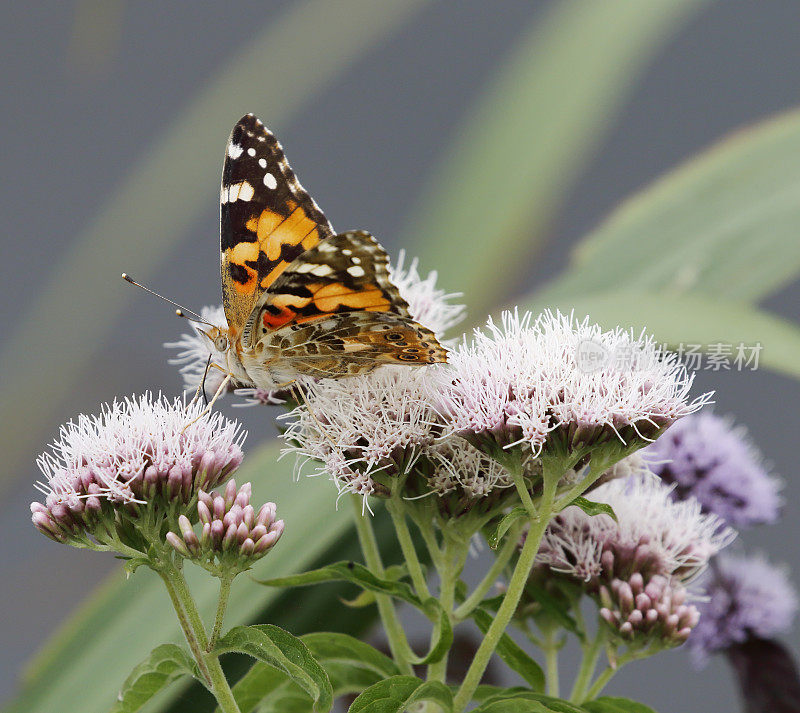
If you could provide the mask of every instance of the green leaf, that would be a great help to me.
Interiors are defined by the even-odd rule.
[[[420,600],[407,583],[380,578],[361,564],[353,562],[341,562],[296,575],[257,581],[260,584],[271,587],[292,587],[331,582],[346,581],[361,587],[366,590],[393,596],[422,610],[435,625],[434,641],[428,653],[411,661],[416,664],[429,664],[440,660],[447,652],[452,644],[453,636],[452,626],[448,616],[444,612],[436,599],[430,598],[424,601]]]
[[[284,128],[319,90],[324,89],[369,50],[379,44],[426,3],[422,0],[396,0],[390,3],[377,3],[372,0],[305,0],[287,4],[283,10],[256,14],[251,25],[253,40],[242,44],[230,59],[208,73],[195,96],[176,115],[165,118],[166,129],[141,149],[141,157],[127,173],[112,181],[119,184],[86,229],[53,264],[51,273],[38,281],[29,306],[15,321],[17,329],[3,340],[0,364],[4,373],[15,373],[0,385],[0,426],[4,435],[4,468],[0,478],[27,468],[27,459],[49,426],[52,412],[86,368],[86,362],[103,349],[106,339],[126,306],[142,299],[141,294],[123,285],[118,273],[124,269],[145,282],[175,254],[181,241],[187,239],[199,216],[215,207],[208,182],[185,177],[218,177],[225,140],[233,124],[246,110],[261,114],[273,128]],[[204,248],[210,257],[216,250],[211,234]],[[47,392],[48,399],[31,399],[30,393]],[[171,210],[160,210],[167,194]],[[211,284],[206,294],[215,294]],[[89,683],[81,689],[88,694]]]
[[[357,697],[348,710],[348,713],[401,713],[414,704],[424,701],[431,701],[436,703],[446,711],[452,711],[453,704],[451,690],[444,684],[437,681],[424,682],[416,677],[401,675],[382,680],[364,691]]]
[[[146,659],[135,667],[122,686],[117,702],[112,709],[112,713],[133,713],[140,710],[150,699],[171,683],[187,675],[201,680],[201,675],[191,654],[183,648],[173,644],[164,644],[155,648]]]
[[[385,594],[398,598],[419,608],[424,608],[423,604],[408,584],[394,580],[383,579],[378,577],[363,565],[355,562],[339,562],[321,568],[295,575],[264,580],[255,580],[260,584],[270,587],[295,587],[321,583],[344,581],[349,582],[369,591]]]
[[[656,713],[653,709],[643,704],[628,699],[616,697],[602,697],[595,700],[583,703],[582,707],[590,713]]]
[[[324,667],[332,684],[334,698],[346,695],[359,694],[382,679],[379,675],[372,671],[352,665],[333,662],[327,662]]]
[[[519,646],[505,632],[501,638],[495,652],[508,666],[522,677],[531,687],[535,691],[544,691],[545,677],[542,668]],[[481,631],[485,636],[494,618],[484,609],[478,608],[471,615]]]
[[[684,19],[704,5],[693,0],[604,1],[597,3],[578,3],[568,0],[551,5],[544,17],[536,16],[506,63],[481,96],[421,194],[424,198],[399,241],[426,266],[438,268],[442,284],[448,289],[463,290],[471,313],[489,308],[529,266],[529,260],[576,178],[581,174],[646,65]],[[502,280],[486,278],[487,274],[504,275]]]
[[[569,505],[573,505],[578,507],[590,516],[594,516],[602,514],[609,516],[615,521],[617,521],[617,517],[612,507],[608,504],[591,501],[581,496],[577,496]]]
[[[328,711],[332,704],[332,689],[327,674],[302,641],[288,632],[274,625],[264,624],[258,625],[234,627],[219,641],[214,650],[217,655],[233,652],[244,653],[285,673],[315,701],[315,708],[320,711]]]
[[[760,344],[759,365],[795,378],[800,378],[800,329],[790,322],[751,306],[695,294],[676,295],[642,291],[613,291],[603,293],[578,295],[560,302],[544,303],[540,294],[521,299],[519,305],[537,312],[546,306],[569,311],[573,309],[578,316],[589,314],[592,320],[608,328],[620,325],[633,328],[634,332],[646,328],[658,341],[673,345],[721,343],[730,344]]]
[[[487,539],[489,546],[493,549],[497,549],[502,538],[506,533],[519,519],[528,517],[527,510],[523,507],[519,506],[514,508],[501,519],[495,530],[491,533]]]
[[[233,694],[241,713],[250,713],[269,695],[290,680],[284,672],[257,660],[244,676],[233,687]]]
[[[474,713],[586,713],[583,709],[565,700],[548,696],[539,693],[511,688],[513,689],[500,690],[490,696],[486,696],[479,707],[475,709]]]
[[[163,642],[183,642],[183,637],[161,580],[147,569],[142,568],[127,581],[119,571],[99,590],[50,642],[29,670],[21,693],[8,708],[15,713],[62,713],[66,701],[81,701],[81,713],[106,713],[116,697],[121,683],[133,668],[151,649]],[[349,514],[335,511],[335,488],[320,479],[307,479],[300,485],[292,480],[292,463],[287,460],[277,462],[281,445],[270,443],[248,454],[236,479],[253,482],[254,494],[260,499],[273,500],[279,504],[279,514],[287,523],[287,528],[275,549],[252,569],[255,576],[293,572],[296,568],[312,566],[321,554],[333,548],[333,542],[351,529]],[[234,585],[226,618],[232,626],[247,622],[283,597],[278,590],[268,591],[247,577],[239,577]],[[218,595],[218,583],[198,567],[186,567],[186,576],[202,613],[212,618]],[[301,613],[306,617],[319,616],[319,605],[308,611],[295,612],[284,603],[279,610],[284,613],[280,622]],[[306,528],[313,528],[316,537],[309,541]],[[331,602],[326,599],[325,606],[330,610]]]
[[[400,671],[394,661],[368,644],[346,634],[327,632],[306,634],[301,639],[318,662],[324,666],[331,662],[344,663],[371,671],[385,677],[399,675]]]
[[[751,303],[763,299],[796,278],[800,270],[800,242],[797,238],[797,226],[800,222],[800,164],[794,159],[800,150],[800,111],[795,110],[736,132],[626,201],[578,246],[572,268],[542,293],[545,301],[615,289],[656,293],[663,291],[668,298],[690,292],[712,297],[723,303],[731,300]]]

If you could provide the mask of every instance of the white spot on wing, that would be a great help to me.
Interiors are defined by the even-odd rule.
[[[241,155],[244,149],[239,145],[232,142],[228,145],[227,152],[228,156],[232,159],[238,159]]]
[[[277,186],[277,181],[274,175],[268,172],[264,176],[263,181],[265,186],[270,189],[275,189]]]
[[[325,264],[318,264],[313,267],[310,271],[312,275],[319,277],[324,277],[330,275],[333,271],[329,265]]]
[[[248,148],[247,152],[249,156],[253,157],[256,155],[256,151],[255,149],[251,147],[252,148]]]
[[[262,168],[266,168],[267,164],[267,163],[266,159],[262,158],[260,158],[258,162],[260,167]]]
[[[363,268],[357,265],[353,265],[346,270],[351,276],[355,277],[359,277],[364,276],[365,272]]]
[[[238,201],[236,200],[248,201],[252,199],[254,194],[254,189],[246,180],[229,186],[222,186],[220,196],[220,200],[222,204]]]

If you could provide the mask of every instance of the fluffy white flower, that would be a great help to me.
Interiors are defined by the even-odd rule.
[[[536,561],[538,565],[582,582],[588,593],[597,599],[602,619],[623,637],[629,639],[639,636],[658,638],[662,643],[675,644],[684,642],[700,617],[696,607],[687,603],[689,592],[687,586],[707,565],[710,559],[734,538],[735,534],[718,516],[702,513],[700,504],[696,500],[673,501],[670,488],[649,474],[640,474],[624,479],[612,480],[590,492],[589,500],[609,504],[617,517],[616,521],[605,514],[590,516],[576,506],[569,507],[555,517],[546,530]]]
[[[579,578],[585,578],[582,573],[600,568],[601,561],[595,557],[591,562],[584,559],[587,551],[598,552],[584,544],[588,540],[602,544],[602,551],[613,549],[619,553],[627,552],[631,558],[644,555],[644,551],[637,551],[640,546],[647,549],[647,566],[656,568],[658,574],[678,578],[687,583],[705,568],[710,558],[731,542],[736,535],[718,516],[702,513],[700,504],[695,500],[676,501],[671,498],[671,488],[649,474],[638,474],[625,479],[615,479],[592,490],[587,496],[592,501],[610,504],[618,521],[606,515],[589,516],[576,506],[570,506],[558,515],[546,531],[537,562]]]
[[[86,526],[85,517],[100,508],[103,501],[115,504],[143,503],[155,497],[187,502],[201,489],[209,489],[226,480],[241,463],[244,434],[238,423],[213,413],[196,420],[203,408],[202,404],[194,403],[187,406],[181,399],[170,400],[147,393],[137,398],[129,398],[104,405],[100,415],[81,415],[61,428],[59,437],[37,461],[45,480],[36,486],[45,496],[45,504],[33,503],[34,524],[46,534],[62,533],[59,539]]]
[[[469,499],[485,498],[497,490],[513,487],[513,480],[507,470],[496,461],[461,438],[449,438],[426,449],[426,455],[434,465],[434,470],[428,481],[432,490],[440,496],[455,492],[462,492]]]
[[[384,366],[368,374],[344,379],[304,383],[304,403],[284,417],[291,421],[283,437],[290,446],[285,450],[295,452],[302,457],[323,462],[317,471],[329,473],[342,492],[355,492],[365,496],[374,492],[376,485],[372,476],[382,471],[396,472],[406,467],[417,458],[423,447],[431,444],[439,427],[435,412],[427,400],[424,384],[427,368],[412,369],[400,366]]]
[[[575,446],[601,439],[649,438],[677,419],[695,411],[708,401],[710,394],[689,400],[689,392],[693,379],[674,354],[662,353],[651,337],[637,336],[620,328],[606,332],[586,318],[579,322],[574,316],[546,311],[534,320],[529,312],[521,315],[516,312],[504,312],[500,326],[489,320],[486,331],[476,329],[471,344],[466,341],[450,354],[449,365],[438,368],[432,393],[440,411],[457,432],[472,432],[493,437],[503,446],[526,441],[537,454],[556,428]]]

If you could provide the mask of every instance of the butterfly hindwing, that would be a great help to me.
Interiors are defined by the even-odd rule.
[[[367,363],[431,363],[445,360],[445,353],[433,333],[413,320],[406,302],[390,279],[387,253],[367,231],[350,231],[332,237],[308,251],[289,266],[263,296],[261,306],[255,310],[245,329],[243,340],[252,345],[264,339],[280,350],[281,359],[315,362],[314,371],[323,369],[319,359],[335,357],[342,363],[339,367],[326,366],[324,370],[329,373],[339,368],[346,374],[347,362],[353,362],[356,369]]]
[[[260,297],[299,256],[334,234],[331,226],[324,214],[297,180],[276,138],[254,115],[248,114],[235,125],[227,145],[222,178],[220,202],[221,268],[223,303],[229,327],[233,336],[240,333]]]

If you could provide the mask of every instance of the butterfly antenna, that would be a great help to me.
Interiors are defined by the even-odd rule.
[[[197,313],[184,307],[179,304],[136,281],[126,273],[122,273],[122,278],[129,283],[175,306],[177,316],[181,317],[204,324],[210,327],[214,326],[205,320]]]

